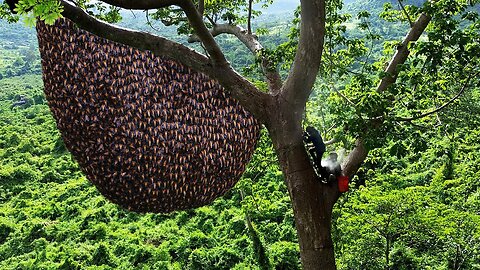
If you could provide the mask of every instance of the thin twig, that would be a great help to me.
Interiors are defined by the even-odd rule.
[[[333,124],[331,127],[326,130],[326,134],[328,134],[331,130],[337,126],[336,124]]]
[[[399,5],[401,8],[403,12],[407,18],[409,22],[411,28],[412,27],[413,27],[414,24],[411,18],[405,8],[402,2],[402,0],[397,0]]]
[[[148,25],[155,31],[160,32],[160,30],[154,27],[149,18],[149,10],[146,10],[146,15],[147,25]],[[132,12],[133,14],[133,11]]]
[[[372,32],[369,26],[368,21],[367,24],[367,30],[372,38],[371,41],[371,42],[368,55],[366,57],[363,66],[362,64],[362,68],[360,74],[364,74],[364,70],[366,65],[367,65],[373,50],[374,43],[373,36]]]
[[[249,0],[248,12],[247,23],[247,32],[248,34],[252,34],[252,29],[251,25],[252,13],[253,0]]]
[[[471,78],[477,76],[480,72],[480,71],[470,75],[466,80],[466,81],[459,92],[452,98],[450,100],[434,110],[427,112],[417,116],[411,117],[398,117],[394,119],[397,121],[411,121],[426,117],[432,114],[439,112],[452,103],[462,95],[468,87]]]
[[[331,145],[339,141],[335,138],[331,138],[333,139],[324,142],[325,145]]]
[[[336,90],[335,91],[336,93],[351,105],[354,107],[356,107],[355,103],[353,102],[347,97],[342,93],[340,91]]]

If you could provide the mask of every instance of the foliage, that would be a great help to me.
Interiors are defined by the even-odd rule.
[[[291,208],[272,148],[267,135],[263,133],[259,147],[244,177],[235,189],[211,205],[194,210],[174,213],[167,215],[130,213],[106,201],[81,173],[78,167],[64,147],[44,99],[36,101],[32,98],[41,93],[41,78],[37,74],[20,77],[0,79],[0,198],[2,203],[0,207],[0,269],[25,268],[33,269],[47,268],[81,269],[97,267],[129,269],[133,268],[158,269],[249,269],[262,267],[253,240],[264,246],[264,254],[277,254],[267,257],[267,265],[299,265],[298,252]],[[22,94],[30,101],[27,106],[10,108],[12,104]],[[247,211],[258,239],[252,237],[246,222]],[[285,243],[295,248],[283,248]],[[240,189],[244,195],[240,197]]]
[[[377,117],[384,117],[385,127],[368,132],[370,155],[351,183],[351,191],[342,197],[334,210],[333,235],[339,269],[478,269],[480,265],[480,130],[479,126],[480,94],[478,73],[480,34],[477,6],[469,7],[474,1],[437,1],[423,5],[424,1],[404,1],[406,14],[398,5],[383,1],[356,1],[347,5],[333,0],[329,2],[325,51],[319,79],[307,107],[304,123],[320,127],[325,139],[336,138],[340,143],[329,146],[330,150],[351,149],[354,136],[366,132],[360,127]],[[34,30],[0,21],[0,226],[0,269],[7,269],[115,269],[300,269],[299,252],[292,210],[286,187],[267,133],[263,130],[256,152],[241,181],[227,195],[208,206],[166,215],[130,213],[108,202],[85,178],[63,144],[42,93],[39,57],[34,44]],[[298,10],[287,21],[279,16],[266,19],[259,17],[260,39],[265,46],[264,53],[281,66],[285,76],[293,59],[298,36]],[[415,18],[423,10],[433,10],[435,14],[427,35],[411,47],[411,58],[402,67],[396,84],[383,93],[375,91],[386,63],[409,27],[409,18]],[[132,15],[106,6],[78,1],[94,15],[110,22],[123,19],[122,25],[157,31],[156,21],[142,21],[135,16],[156,19],[175,18],[178,28],[161,27],[161,32],[172,38],[178,30],[187,35],[190,31],[175,9],[162,13]],[[236,68],[247,67],[243,70],[254,80],[260,79],[257,60],[235,39],[219,37],[219,42]],[[245,22],[245,1],[207,1],[205,14],[219,21]],[[463,94],[443,110],[423,118],[405,121],[400,118],[412,118],[439,107],[465,87]],[[54,14],[56,6],[42,6],[32,13]],[[21,9],[26,10],[37,1],[22,1]],[[21,106],[11,106],[23,96],[28,102]]]

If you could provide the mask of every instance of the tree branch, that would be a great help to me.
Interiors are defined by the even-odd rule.
[[[254,85],[244,78],[230,67],[226,68],[212,65],[209,59],[205,56],[183,45],[158,36],[143,32],[118,27],[99,20],[89,15],[83,10],[66,1],[61,0],[64,10],[62,15],[76,23],[77,26],[98,36],[142,50],[148,50],[159,56],[163,56],[171,58],[193,69],[206,74],[213,79],[217,79],[222,86],[261,122],[265,122],[265,105],[269,96],[259,91]]]
[[[357,107],[355,103],[352,101],[340,91],[335,89],[335,92],[348,103],[356,110],[357,110],[356,107]]]
[[[291,103],[297,108],[303,108],[311,92],[318,73],[323,50],[325,31],[325,0],[301,0],[301,21],[299,42],[292,68],[281,90],[281,96],[286,102]]]
[[[139,31],[117,27],[117,26],[99,20],[89,15],[83,10],[66,1],[61,1],[64,9],[62,15],[76,23],[77,26],[98,36],[142,50],[150,50],[156,55],[161,55],[175,59],[185,65],[191,67],[196,70],[205,70],[210,74],[212,69],[208,58],[181,44],[169,40],[162,37]]]
[[[408,22],[409,20],[410,27],[413,27],[414,24],[410,16],[406,10],[402,2],[402,0],[397,0],[398,3],[401,8],[403,13],[404,13],[407,18]]]
[[[257,39],[254,34],[249,34],[246,30],[239,26],[230,24],[215,24],[210,31],[211,35],[215,37],[222,34],[228,34],[235,35],[252,53],[256,53],[260,51],[263,47]],[[189,43],[199,42],[200,38],[196,35],[193,35],[188,38]]]
[[[258,40],[255,34],[250,33],[242,27],[236,25],[228,24],[215,24],[210,31],[211,35],[215,37],[222,34],[230,34],[236,36],[253,54],[257,56],[263,49],[262,44]],[[278,91],[282,85],[282,81],[277,69],[274,65],[264,57],[262,57],[261,62],[263,72],[266,78],[269,85],[269,89],[273,92]],[[201,41],[197,35],[191,35],[188,40],[189,43],[197,42]]]
[[[468,87],[468,85],[472,77],[476,77],[480,72],[476,72],[478,73],[472,74],[467,78],[460,91],[453,97],[450,100],[439,107],[431,111],[422,114],[417,116],[409,117],[398,117],[393,120],[400,121],[405,121],[409,122],[415,120],[426,117],[430,115],[438,112],[442,110],[452,103],[462,95]]]
[[[191,25],[199,39],[202,43],[210,57],[213,66],[216,72],[213,77],[219,80],[220,83],[229,90],[231,90],[232,95],[240,101],[242,105],[255,115],[255,117],[261,121],[265,121],[266,115],[265,111],[266,103],[270,97],[269,95],[261,92],[250,82],[233,69],[226,59],[224,54],[205,24],[202,17],[191,0],[183,0],[179,5],[185,13]]]
[[[205,4],[204,0],[199,0],[198,6],[198,10],[199,14],[203,17],[205,9]]]
[[[128,0],[99,0],[110,5],[126,9],[140,10],[157,9],[163,8],[174,5],[179,5],[184,0],[134,0],[136,1]]]
[[[361,165],[367,157],[368,151],[365,146],[364,140],[362,138],[358,138],[355,143],[355,147],[354,148],[349,154],[344,161],[342,165],[342,170],[343,174],[350,177],[351,178],[357,172]]]
[[[385,71],[388,74],[381,81],[377,88],[377,92],[383,92],[391,85],[395,82],[398,74],[398,66],[404,63],[407,59],[410,53],[408,49],[409,43],[417,41],[421,35],[425,30],[431,19],[429,15],[422,13],[417,20],[413,25],[405,38],[401,44],[397,48],[397,50]]]
[[[397,47],[397,50],[385,71],[388,75],[383,78],[377,88],[377,92],[383,92],[396,81],[398,74],[398,66],[405,63],[410,53],[407,46],[412,42],[416,42],[425,30],[431,20],[431,16],[424,13],[422,13],[412,26],[409,32],[402,42],[402,44]],[[361,165],[367,157],[368,151],[364,143],[364,139],[360,137],[356,140],[356,144],[354,148],[347,157],[342,165],[343,173],[348,176],[351,176],[357,172]],[[383,121],[383,118],[379,121]],[[377,127],[380,124],[376,124]]]
[[[175,17],[169,17],[168,19],[163,18],[161,21],[164,26],[171,26],[176,24],[177,23],[182,22],[186,22],[188,18],[182,17],[173,18]]]
[[[248,34],[252,34],[251,20],[252,18],[252,10],[253,0],[249,0],[248,12],[247,23],[247,32]]]
[[[146,10],[145,13],[145,17],[147,22],[147,26],[148,25],[155,31],[160,32],[160,29],[155,28],[151,22],[149,16],[149,10]]]
[[[334,144],[338,142],[338,139],[334,138],[333,138],[329,140],[324,142],[324,144],[328,146],[329,145],[330,145]]]
[[[199,39],[202,42],[210,57],[214,66],[217,66],[230,69],[231,67],[217,43],[212,35],[209,31],[204,22],[202,17],[195,6],[191,0],[183,0],[179,5],[184,11],[191,25]]]

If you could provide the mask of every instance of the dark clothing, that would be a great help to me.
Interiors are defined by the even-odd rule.
[[[342,175],[342,171],[340,163],[337,160],[337,154],[334,152],[330,153],[330,154],[325,161],[326,166],[322,166],[322,157],[326,150],[326,146],[318,130],[310,126],[309,125],[304,133],[304,141],[307,145],[307,149],[309,153],[312,158],[314,164],[314,168],[317,174],[322,182],[330,182],[335,181],[338,177]]]
[[[322,179],[327,179],[328,175],[327,169],[321,165],[321,161],[324,153],[326,151],[326,147],[320,134],[315,128],[308,126],[304,135],[304,140],[308,145],[309,143],[313,144],[313,147],[308,147],[309,154],[310,154],[314,162],[316,169],[317,173],[319,173]]]
[[[315,158],[319,161],[321,161],[323,155],[326,150],[326,147],[320,134],[319,131],[312,127],[307,127],[305,134],[305,138],[304,140],[308,143],[312,143],[314,147],[315,153]]]

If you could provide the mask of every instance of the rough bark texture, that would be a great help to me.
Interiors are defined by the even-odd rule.
[[[271,85],[270,93],[262,93],[251,83],[235,71],[226,60],[221,50],[203,21],[202,10],[198,10],[191,0],[148,0],[138,1],[116,0],[104,0],[104,2],[120,7],[131,9],[148,9],[165,7],[169,5],[177,5],[183,9],[195,32],[195,36],[202,42],[208,53],[208,57],[193,51],[177,43],[145,33],[122,29],[96,20],[68,2],[62,1],[65,10],[63,15],[74,21],[82,28],[106,38],[144,50],[150,50],[156,54],[168,56],[186,65],[203,72],[215,79],[258,119],[267,126],[278,156],[287,184],[294,211],[296,226],[298,233],[303,269],[336,269],[331,232],[332,209],[339,196],[337,183],[323,184],[317,180],[302,141],[302,114],[318,73],[322,54],[325,31],[325,0],[301,0],[301,22],[299,43],[292,69],[284,83],[276,76],[267,78]],[[397,75],[396,67],[405,61],[408,55],[408,43],[417,40],[428,24],[431,18],[423,14],[415,23],[386,70],[390,75],[383,79],[378,88],[381,92],[395,81]],[[356,172],[368,153],[362,139],[359,139],[354,150],[350,154],[344,166],[344,173],[349,176]]]
[[[81,27],[98,35],[142,49],[147,49],[159,54],[164,54],[194,68],[199,69],[216,79],[235,97],[261,121],[268,127],[285,177],[292,202],[299,239],[302,265],[306,269],[335,269],[335,262],[333,244],[331,237],[331,222],[332,208],[339,195],[336,183],[323,184],[317,179],[304,147],[302,139],[302,117],[307,99],[311,92],[317,75],[323,48],[323,41],[325,30],[325,4],[323,0],[302,0],[302,19],[299,44],[292,71],[281,89],[276,91],[282,85],[279,81],[271,90],[270,94],[261,93],[247,80],[238,74],[228,63],[215,41],[211,32],[206,28],[201,16],[191,1],[160,1],[156,3],[162,5],[169,3],[178,5],[184,10],[198,38],[205,46],[209,54],[208,58],[174,42],[144,33],[123,29],[97,21],[78,8],[66,2],[62,2],[65,8],[64,16],[73,20]],[[111,4],[131,8],[144,8],[150,4],[152,8],[155,2],[143,1],[137,6],[125,1],[107,0]]]
[[[325,30],[325,0],[301,0],[301,21],[299,43],[292,69],[289,74],[279,94],[275,96],[266,111],[270,113],[266,124],[275,147],[284,175],[292,202],[299,241],[302,265],[304,269],[336,269],[333,245],[331,237],[331,222],[333,206],[338,198],[339,194],[336,181],[329,184],[323,184],[317,178],[309,159],[302,140],[303,129],[301,125],[303,112],[317,76],[323,50]]]
[[[281,99],[277,99],[269,107],[269,111],[275,112],[275,118],[271,118],[267,126],[274,144],[278,158],[284,174],[293,206],[301,253],[302,265],[304,269],[336,269],[333,245],[331,237],[331,219],[333,206],[339,196],[337,183],[323,184],[318,180],[307,155],[302,139],[301,117],[303,109],[294,109],[286,102]]]

